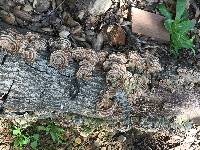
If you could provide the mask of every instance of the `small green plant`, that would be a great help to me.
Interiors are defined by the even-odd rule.
[[[15,126],[12,131],[12,135],[14,136],[14,147],[16,148],[20,148],[18,149],[22,150],[23,146],[29,144],[30,143],[30,139],[28,135],[24,134],[22,128]]]
[[[48,137],[49,135],[53,141],[59,143],[63,144],[62,135],[64,133],[64,129],[63,129],[56,125],[55,124],[54,122],[50,122],[44,125],[38,126],[34,126],[35,128],[32,127],[28,129],[32,129],[30,130],[26,129],[26,130],[23,128],[15,125],[13,126],[15,127],[11,128],[13,137],[14,138],[13,142],[14,146],[15,149],[19,149],[22,150],[23,147],[27,145],[31,147],[32,150],[38,149],[38,145],[40,145],[40,137],[44,131]]]
[[[162,15],[164,15],[166,19],[165,18],[164,24],[165,28],[169,31],[170,35],[170,45],[171,53],[175,56],[177,56],[179,54],[179,50],[182,48],[186,48],[191,49],[194,55],[195,55],[195,50],[193,47],[193,41],[194,37],[190,38],[188,35],[188,32],[195,26],[195,22],[191,20],[189,20],[187,16],[186,4],[186,0],[177,0],[176,3],[176,14],[174,17],[172,14],[166,7],[164,4],[160,4],[158,5],[158,9]]]
[[[62,143],[62,134],[64,133],[64,129],[59,127],[60,126],[54,125],[56,124],[52,122],[46,125],[40,126],[37,127],[38,131],[45,131],[46,134],[50,135],[53,141],[58,143]]]
[[[14,128],[12,130],[12,134],[14,137],[14,146],[15,148],[19,148],[20,150],[24,147],[23,146],[30,144],[30,145],[32,149],[37,149],[37,148],[39,141],[39,134],[35,134],[31,135],[31,136],[24,131],[21,127],[14,126]]]
[[[35,133],[37,134],[32,134],[34,135],[30,136],[31,141],[30,145],[32,149],[37,149],[37,148],[39,144],[39,134]]]
[[[95,129],[99,127],[103,124],[104,121],[103,120],[98,118],[94,118],[86,117],[84,120],[84,122],[81,126],[81,130],[80,128],[81,131],[86,133],[89,134],[90,133]]]

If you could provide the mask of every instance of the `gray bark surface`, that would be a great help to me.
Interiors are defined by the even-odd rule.
[[[12,87],[8,97],[4,106],[8,111],[16,112],[29,111],[58,111],[80,113],[85,113],[88,111],[90,114],[95,108],[95,104],[97,100],[99,92],[103,89],[103,85],[104,81],[102,75],[96,72],[91,79],[87,81],[76,79],[75,74],[76,69],[74,64],[72,64],[64,70],[60,71],[48,66],[47,61],[37,61],[36,63],[30,64],[26,62],[22,59],[18,57],[9,55],[7,58],[5,64],[1,65],[0,72],[0,87],[1,93],[7,93],[11,85]],[[1,58],[3,54],[1,51]],[[13,80],[14,81],[13,86],[12,84]]]
[[[78,64],[72,61],[68,66],[63,69],[56,69],[49,65],[49,54],[48,50],[40,51],[34,62],[32,63],[26,61],[16,54],[11,54],[0,48],[0,98],[2,94],[8,94],[7,98],[3,102],[3,107],[5,112],[24,112],[28,111],[35,112],[60,112],[62,113],[67,112],[96,117],[103,117],[96,109],[96,105],[102,92],[106,90],[106,81],[105,79],[106,75],[101,71],[95,70],[90,80],[77,79],[76,74],[78,68]],[[164,78],[169,78],[164,85],[155,86],[155,89],[146,93],[146,96],[142,99],[138,99],[132,103],[127,100],[125,92],[118,91],[115,96],[115,100],[122,109],[122,116],[117,116],[117,120],[121,118],[125,121],[125,125],[130,124],[132,116],[141,117],[139,116],[150,118],[158,117],[170,118],[174,118],[180,115],[185,114],[190,119],[195,119],[199,121],[200,112],[199,105],[200,107],[199,101],[200,97],[199,88],[194,86],[186,88],[189,85],[195,85],[199,84],[199,72],[191,71],[187,69],[187,73],[179,74],[170,73]],[[7,25],[0,23],[0,31],[4,31]],[[26,30],[17,30],[21,33],[26,33]],[[0,108],[2,104],[2,100],[0,99]],[[107,118],[113,118],[111,116]]]
[[[98,71],[94,72],[94,73],[90,80],[84,80],[76,78],[77,65],[75,62],[71,62],[70,65],[63,69],[62,70],[56,69],[50,66],[48,60],[48,54],[43,52],[38,54],[39,55],[33,63],[28,62],[23,59],[19,56],[15,54],[10,54],[1,49],[0,54],[0,92],[5,94],[11,89],[5,102],[4,103],[4,110],[7,112],[44,111],[51,112],[55,111],[59,112],[69,112],[87,115],[94,115],[96,102],[98,98],[99,93],[104,89],[105,84],[104,75]],[[0,30],[5,30],[1,24]]]

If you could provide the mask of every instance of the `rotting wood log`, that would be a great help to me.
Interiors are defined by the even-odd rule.
[[[94,115],[95,111],[95,105],[98,98],[100,92],[104,89],[105,83],[105,75],[97,71],[96,70],[90,80],[76,79],[77,64],[75,62],[71,62],[68,67],[60,70],[54,68],[49,65],[49,60],[48,50],[38,51],[37,56],[32,62],[26,61],[19,55],[16,53],[7,53],[5,50],[1,49],[0,54],[1,67],[0,68],[0,93],[7,93],[12,84],[12,87],[6,100],[4,103],[4,111],[9,112],[42,111],[51,112],[55,111],[60,112],[70,112],[87,115]],[[1,31],[5,31],[5,24],[1,23],[0,28]],[[17,30],[21,33],[26,34],[26,30]]]
[[[12,112],[24,112],[28,111],[35,112],[69,112],[89,116],[100,117],[96,112],[96,103],[102,90],[105,90],[106,85],[104,73],[96,70],[90,79],[84,80],[76,78],[76,73],[78,69],[78,64],[74,62],[70,62],[68,66],[61,70],[53,68],[49,63],[49,54],[48,49],[42,50],[38,50],[37,56],[32,62],[24,60],[21,56],[16,53],[8,53],[2,49],[0,51],[0,94],[8,94],[7,98],[3,102],[4,111],[9,113]],[[132,115],[138,117],[138,116],[147,117],[159,117],[161,116],[168,120],[176,117],[185,111],[186,115],[191,119],[199,120],[200,113],[199,108],[199,101],[200,97],[199,90],[194,88],[190,89],[186,89],[183,81],[190,85],[190,83],[199,84],[199,74],[191,71],[191,76],[189,73],[185,75],[179,74],[170,74],[165,78],[170,78],[171,82],[175,84],[172,92],[168,89],[172,85],[165,87],[160,81],[159,86],[155,86],[153,91],[147,92],[145,97],[131,103],[124,104],[123,101],[127,102],[121,98],[116,99],[122,108],[129,109],[125,119],[130,119]],[[9,26],[6,24],[0,23],[0,31],[5,32],[7,26],[14,30],[13,27]],[[16,29],[22,35],[26,35],[28,30],[24,30]],[[41,40],[46,38],[44,37],[40,37]],[[181,83],[179,88],[177,83]],[[148,121],[148,123],[153,121]]]

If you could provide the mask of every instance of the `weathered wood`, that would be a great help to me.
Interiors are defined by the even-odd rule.
[[[61,70],[53,68],[49,64],[49,60],[48,50],[40,51],[37,57],[34,62],[26,62],[23,58],[16,54],[7,53],[6,60],[4,57],[6,52],[1,49],[0,56],[1,62],[4,58],[5,61],[0,67],[0,93],[6,93],[10,87],[13,81],[14,82],[8,97],[4,103],[4,110],[8,112],[40,111],[53,111],[70,112],[88,115],[93,115],[95,110],[95,105],[99,94],[104,87],[105,86],[104,75],[98,71],[94,72],[93,76],[88,80],[76,79],[77,64],[75,62],[71,62],[68,67]],[[1,24],[0,30],[5,30]]]
[[[168,32],[164,27],[163,23],[164,19],[164,17],[157,14],[152,13],[136,8],[133,7],[131,12],[132,14],[132,32],[133,32],[145,35],[149,37],[151,37],[163,42],[169,42],[170,40],[170,36]]]
[[[68,66],[61,70],[53,68],[49,63],[49,53],[48,49],[39,50],[37,56],[33,62],[26,61],[18,54],[5,52],[5,50],[1,49],[0,54],[0,93],[7,93],[11,87],[11,89],[6,100],[3,104],[4,110],[6,112],[23,112],[27,111],[40,112],[68,112],[85,115],[99,117],[103,117],[98,113],[96,111],[96,104],[99,99],[99,95],[102,90],[106,90],[106,86],[105,74],[101,71],[95,70],[92,75],[91,79],[85,80],[76,78],[76,74],[78,70],[78,63],[71,61]],[[183,114],[190,119],[194,119],[199,120],[200,110],[200,105],[199,101],[200,97],[200,90],[197,85],[200,83],[200,72],[193,69],[184,69],[180,67],[180,70],[169,71],[165,70],[154,75],[151,73],[152,77],[144,72],[140,74],[149,79],[148,84],[142,92],[144,92],[143,96],[134,99],[130,97],[127,98],[126,92],[118,90],[118,92],[114,93],[115,100],[118,105],[116,112],[119,108],[123,111],[121,117],[125,120],[124,125],[131,124],[131,117],[134,116],[144,119],[143,123],[159,123],[159,117],[167,120],[177,118]],[[0,24],[0,31],[4,31],[7,25],[3,24]],[[146,64],[150,64],[154,61],[153,57],[152,59],[146,60]],[[160,122],[169,127],[171,122]],[[26,34],[27,31],[17,30],[21,33]],[[158,117],[158,121],[155,122],[151,119]],[[145,117],[150,119],[145,122]],[[141,60],[148,59],[144,57]],[[116,115],[118,120],[120,117]],[[150,86],[152,86],[151,91]]]

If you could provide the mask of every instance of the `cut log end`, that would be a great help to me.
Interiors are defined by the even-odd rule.
[[[164,17],[157,14],[152,13],[136,8],[133,7],[132,10],[132,32],[141,34],[155,39],[161,42],[165,42],[166,43],[170,41],[170,36],[166,29],[164,27],[163,20],[164,22]]]

